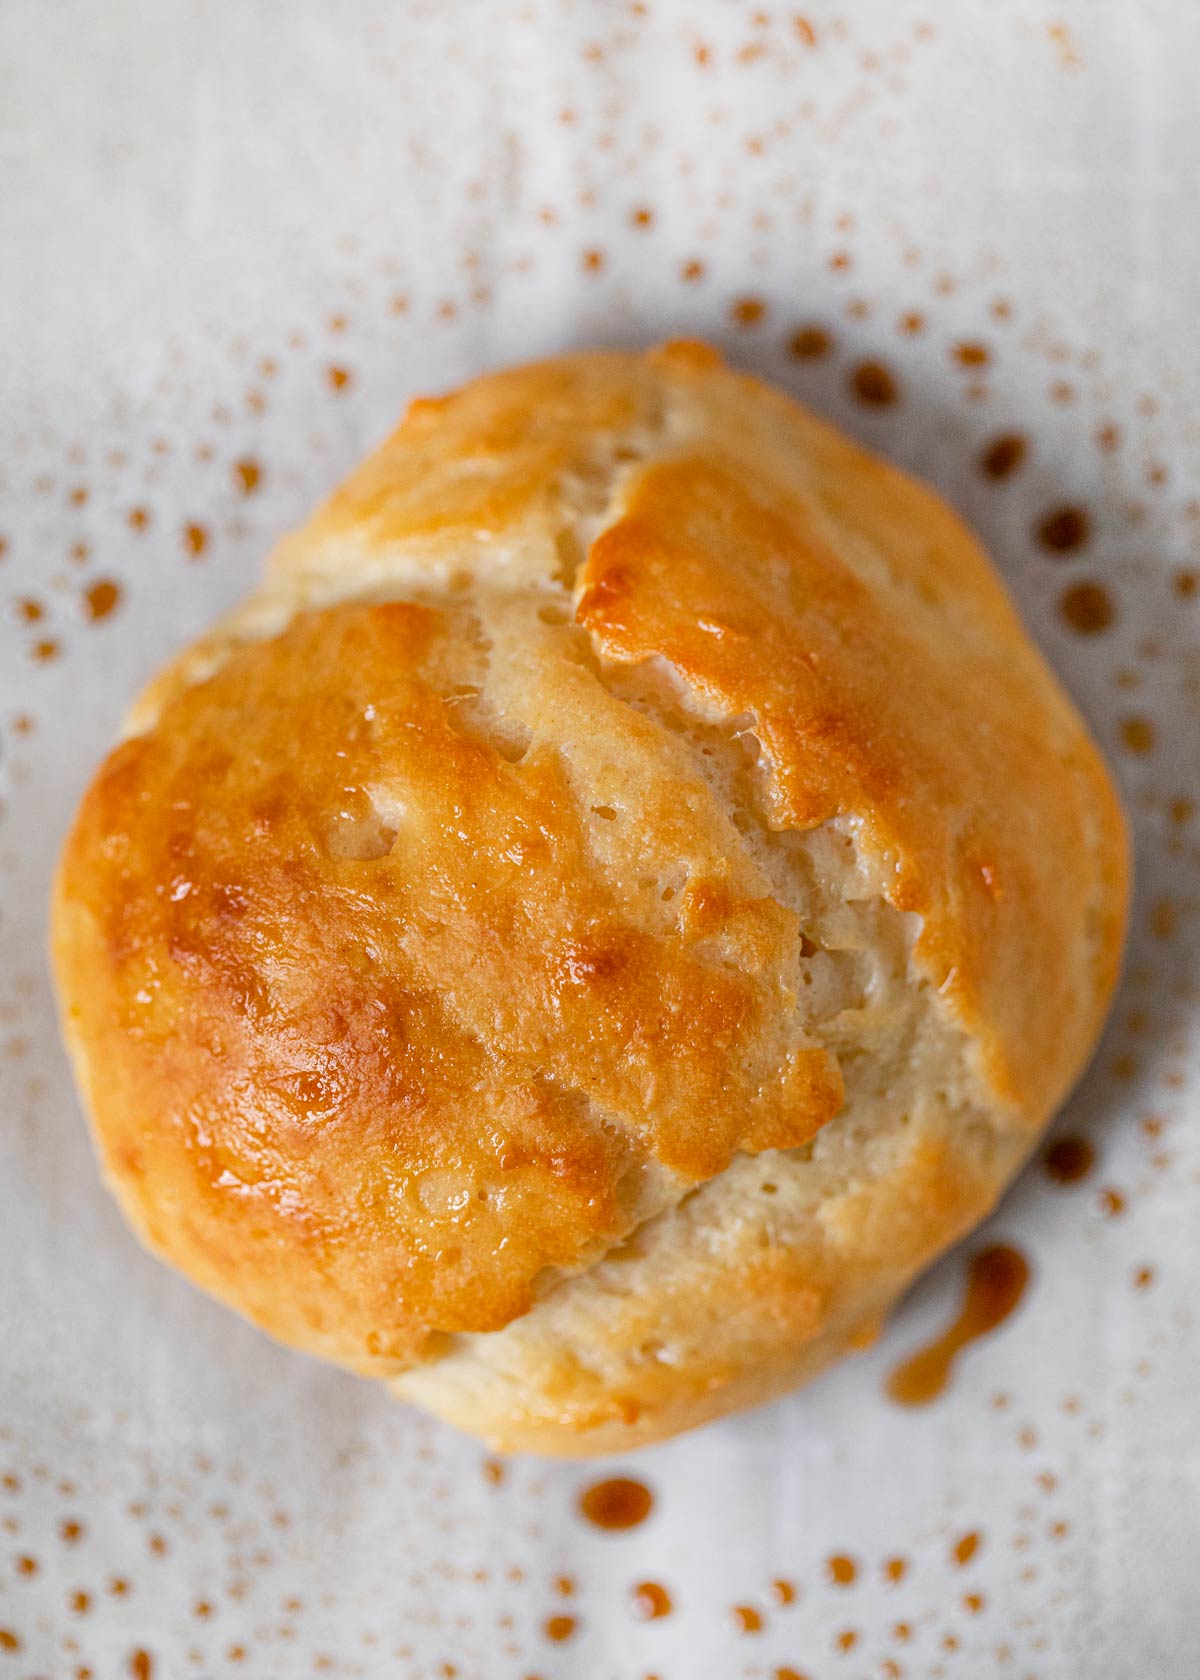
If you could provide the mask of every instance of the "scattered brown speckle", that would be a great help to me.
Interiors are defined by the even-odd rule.
[[[884,364],[874,361],[866,361],[857,365],[852,371],[850,377],[850,386],[852,393],[860,402],[873,407],[892,406],[899,399],[899,389],[896,379]]]
[[[1188,568],[1177,571],[1173,579],[1173,585],[1174,593],[1181,599],[1194,599],[1200,592],[1200,571]]]
[[[351,382],[352,378],[350,371],[339,365],[329,365],[326,373],[327,381],[333,391],[340,392],[346,389]]]
[[[18,1575],[29,1579],[38,1573],[39,1566],[37,1560],[29,1555],[19,1555],[15,1561],[15,1568]]]
[[[770,1583],[769,1594],[772,1603],[779,1607],[785,1607],[795,1602],[797,1595],[797,1589],[793,1583],[785,1579],[776,1578]]]
[[[847,1653],[854,1649],[858,1641],[858,1632],[853,1629],[845,1629],[836,1636],[835,1645],[840,1652]]]
[[[631,1595],[631,1607],[636,1618],[645,1621],[660,1619],[669,1616],[674,1606],[669,1592],[659,1582],[645,1581],[635,1585]]]
[[[1036,538],[1042,547],[1055,554],[1073,553],[1084,547],[1088,541],[1091,533],[1090,519],[1085,510],[1075,505],[1063,505],[1050,510],[1039,520],[1035,529]]]
[[[1081,634],[1092,635],[1103,633],[1115,622],[1116,610],[1111,595],[1102,585],[1091,581],[1081,581],[1065,589],[1059,604],[1061,615],[1070,628]]]
[[[995,438],[985,449],[979,458],[979,466],[984,475],[995,480],[1006,480],[1017,472],[1026,459],[1028,451],[1027,441],[1021,434],[1007,433]]]
[[[689,259],[682,264],[681,271],[681,278],[686,282],[692,283],[697,282],[703,278],[706,272],[704,263],[698,259]]]
[[[1153,1267],[1148,1265],[1144,1265],[1137,1268],[1132,1275],[1132,1282],[1135,1289],[1144,1290],[1150,1287],[1155,1280],[1156,1273]]]
[[[735,325],[745,328],[757,326],[765,319],[767,308],[765,301],[759,297],[747,296],[735,300],[731,307],[730,314]]]
[[[630,222],[635,228],[642,229],[649,228],[654,222],[654,211],[647,206],[637,206],[630,213]]]
[[[577,1630],[577,1619],[569,1615],[558,1614],[547,1618],[543,1625],[543,1632],[548,1639],[556,1643],[562,1643],[572,1638]]]
[[[987,365],[990,361],[990,352],[987,346],[977,341],[960,341],[952,347],[951,354],[954,361],[962,367],[975,368]]]
[[[1178,915],[1176,905],[1170,899],[1158,899],[1151,907],[1149,925],[1152,934],[1157,940],[1168,941],[1174,937],[1178,923]]]
[[[66,1544],[75,1544],[84,1536],[84,1525],[77,1519],[72,1518],[63,1520],[60,1524],[58,1532],[61,1540]]]
[[[977,1531],[969,1531],[961,1536],[954,1542],[951,1554],[952,1560],[956,1566],[962,1567],[968,1564],[976,1554],[981,1543],[981,1534]]]
[[[1106,1219],[1120,1216],[1126,1209],[1127,1203],[1125,1195],[1118,1190],[1108,1187],[1097,1192],[1092,1204],[1093,1210],[1097,1217]]]
[[[858,1569],[856,1561],[850,1556],[843,1554],[834,1554],[827,1558],[825,1568],[827,1580],[832,1584],[841,1587],[847,1587],[853,1584],[857,1577]]]
[[[153,1657],[144,1649],[140,1648],[131,1653],[128,1663],[128,1670],[131,1680],[152,1680],[154,1669]]]
[[[789,355],[798,360],[816,360],[828,356],[833,348],[833,339],[825,329],[815,324],[811,324],[799,328],[793,333],[788,342]]]
[[[606,1530],[623,1530],[633,1528],[645,1520],[653,1507],[653,1496],[645,1484],[629,1478],[611,1478],[591,1485],[580,1495],[579,1506],[581,1514],[594,1525]]]
[[[198,558],[205,552],[209,545],[209,533],[203,525],[194,522],[188,524],[183,528],[182,541],[185,552],[189,558]]]
[[[261,485],[262,471],[260,464],[252,458],[243,458],[234,463],[233,472],[236,484],[241,493],[246,496],[254,494]]]
[[[1153,752],[1156,742],[1156,733],[1153,722],[1148,718],[1138,715],[1131,715],[1121,721],[1119,733],[1122,744],[1130,752],[1136,755],[1143,756]]]
[[[908,1562],[903,1556],[895,1556],[886,1560],[883,1566],[884,1578],[889,1585],[895,1585],[904,1579],[908,1569]]]
[[[6,1628],[0,1628],[0,1651],[8,1653],[19,1653],[22,1648],[22,1642],[16,1633]]]
[[[110,579],[98,579],[84,590],[81,597],[81,606],[84,618],[90,623],[100,622],[111,616],[122,600],[122,589],[118,583]]]
[[[758,1634],[763,1630],[764,1620],[761,1614],[755,1607],[748,1605],[738,1605],[733,1607],[731,1614],[734,1624],[738,1631],[744,1634]]]
[[[130,510],[127,515],[127,525],[136,532],[143,532],[149,527],[150,521],[149,511],[145,507],[139,506]]]
[[[605,265],[604,253],[597,249],[589,249],[583,252],[581,261],[584,271],[590,273],[599,273]]]
[[[1086,1138],[1079,1136],[1066,1136],[1054,1140],[1045,1150],[1042,1160],[1043,1170],[1056,1185],[1064,1186],[1077,1183],[1087,1176],[1095,1163],[1096,1153],[1094,1145]]]

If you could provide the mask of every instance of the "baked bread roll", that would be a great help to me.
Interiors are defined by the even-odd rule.
[[[411,407],[399,430],[274,558],[259,594],[155,681],[84,798],[57,875],[52,936],[63,1022],[105,1173],[135,1231],[152,1250],[282,1341],[377,1379],[500,1449],[583,1455],[630,1448],[781,1393],[870,1338],[913,1274],[990,1209],[1093,1048],[1118,969],[1128,891],[1125,825],[1105,766],[974,540],[936,496],[704,347],[686,342],[644,355],[584,353],[502,373]]]

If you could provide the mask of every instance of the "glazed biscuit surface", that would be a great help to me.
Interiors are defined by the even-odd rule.
[[[275,557],[260,594],[155,681],[84,800],[58,874],[53,943],[66,1032],[112,1188],[148,1245],[281,1339],[374,1376],[502,1446],[581,1452],[620,1449],[781,1391],[866,1337],[917,1268],[985,1212],[1078,1072],[1097,1035],[1120,961],[1127,869],[1122,818],[1105,768],[969,534],[936,497],[702,347],[680,344],[646,356],[590,353],[501,374],[414,407],[393,437]]]

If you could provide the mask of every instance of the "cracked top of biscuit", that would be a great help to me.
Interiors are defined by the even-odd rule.
[[[276,556],[257,597],[156,680],[85,797],[60,867],[53,938],[66,1027],[110,1180],[149,1245],[280,1338],[373,1375],[398,1372],[522,1320],[746,1160],[771,1152],[807,1172],[818,1138],[962,1125],[986,1177],[978,1136],[1006,1137],[1005,1173],[1073,1078],[1097,1031],[1119,962],[1126,870],[1120,810],[1095,747],[1025,636],[983,554],[938,499],[701,346],[675,345],[647,356],[590,353],[512,371],[413,407],[395,435]],[[871,1179],[871,1138],[838,1154],[841,1192]]]

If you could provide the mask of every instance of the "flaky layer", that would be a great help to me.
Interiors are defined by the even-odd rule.
[[[260,595],[153,684],[84,802],[58,876],[54,947],[68,1034],[110,1180],[147,1242],[282,1339],[372,1374],[503,1445],[588,1452],[653,1438],[782,1389],[864,1335],[914,1271],[990,1206],[1090,1050],[1115,978],[1125,909],[1126,855],[1120,811],[1103,765],[968,533],[931,494],[697,345],[648,356],[584,355],[502,374],[412,409],[397,434],[276,557]]]

